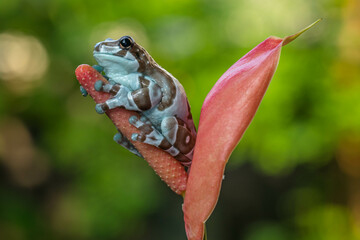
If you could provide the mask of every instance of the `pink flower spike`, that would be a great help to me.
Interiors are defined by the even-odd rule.
[[[136,112],[127,110],[123,108],[116,108],[105,112],[114,124],[132,143],[163,181],[176,193],[180,195],[184,194],[186,188],[187,174],[180,162],[175,159],[168,153],[156,147],[137,141],[131,141],[131,133],[139,133],[139,130],[137,129],[129,123],[129,118],[134,115],[140,116]],[[99,92],[94,89],[94,85],[97,80],[101,80],[106,83],[106,79],[91,66],[85,64],[78,66],[75,72],[77,78],[82,87],[86,90],[96,103],[101,103],[106,101],[110,97],[109,93]]]
[[[206,222],[216,205],[220,191],[225,166],[232,152],[240,140],[255,114],[265,93],[277,67],[282,46],[288,44],[296,38],[303,32],[319,21],[318,21],[296,34],[284,38],[270,37],[261,43],[239,60],[224,73],[211,90],[207,96],[202,107],[195,150],[186,190],[183,207],[186,233],[189,240],[202,240],[204,235],[204,227]]]

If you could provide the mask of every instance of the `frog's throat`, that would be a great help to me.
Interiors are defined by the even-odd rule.
[[[115,78],[113,77],[123,76],[127,75],[133,72],[134,71],[129,71],[128,69],[117,66],[119,65],[115,63],[113,65],[101,66],[104,67],[104,71],[106,76],[107,76],[111,79]]]
[[[104,68],[104,70],[105,74],[111,78],[111,76],[117,75],[125,75],[136,71],[137,70],[139,65],[137,61],[130,59],[126,57],[115,56],[111,54],[103,53],[99,53],[97,52],[93,54],[96,61],[97,61],[100,66]]]

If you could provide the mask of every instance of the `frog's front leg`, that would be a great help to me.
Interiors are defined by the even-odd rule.
[[[132,91],[128,88],[120,84],[104,84],[98,81],[95,85],[95,90],[101,91],[108,92],[114,96],[103,103],[97,104],[96,107],[96,111],[99,113],[103,113],[108,110],[118,107],[124,107],[125,109],[139,111],[145,111],[150,109],[157,105],[161,101],[162,95],[160,86],[155,83],[149,81],[148,85],[142,85],[141,88]]]
[[[113,96],[114,96],[119,92],[121,87],[123,87],[122,85],[114,83],[106,83],[106,85],[103,81],[99,80],[97,81],[96,81],[94,85],[94,89],[97,91],[105,92],[109,93]]]

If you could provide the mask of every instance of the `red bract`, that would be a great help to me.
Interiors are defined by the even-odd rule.
[[[131,141],[133,145],[137,148],[142,155],[149,164],[160,177],[172,190],[178,194],[183,194],[186,188],[187,174],[183,166],[169,154],[153,146],[144,143]],[[110,96],[110,94],[96,91],[94,88],[94,83],[98,80],[106,81],[104,77],[93,68],[91,66],[83,64],[78,67],[75,72],[77,78],[79,82],[96,102],[97,103],[105,102]],[[139,130],[130,124],[128,120],[133,115],[138,115],[136,112],[130,111],[123,108],[116,108],[105,112],[120,131],[129,139],[131,139],[131,133],[139,133]]]
[[[201,113],[195,150],[185,196],[183,207],[185,226],[188,240],[202,240],[204,235],[204,225],[216,205],[220,190],[226,163],[254,116],[277,67],[280,55],[281,47],[289,43],[314,24],[298,33],[283,39],[275,37],[270,37],[261,43],[239,60],[223,74],[207,96],[204,102]]]

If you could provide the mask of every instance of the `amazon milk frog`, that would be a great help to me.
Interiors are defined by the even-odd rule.
[[[157,147],[169,153],[176,159],[186,166],[190,166],[193,154],[196,137],[196,132],[187,98],[183,87],[177,79],[157,64],[145,49],[138,44],[129,36],[123,36],[119,40],[107,39],[96,44],[94,50],[94,57],[100,66],[95,67],[101,72],[103,71],[110,82],[106,84],[99,80],[95,84],[95,90],[109,93],[113,96],[103,103],[97,104],[95,109],[99,113],[103,113],[113,108],[120,107],[139,112],[141,117],[132,116],[129,120],[131,124],[140,130],[140,134],[134,133],[131,138],[134,141],[140,141]],[[120,132],[114,136],[114,140],[136,154],[141,156],[135,147]]]

